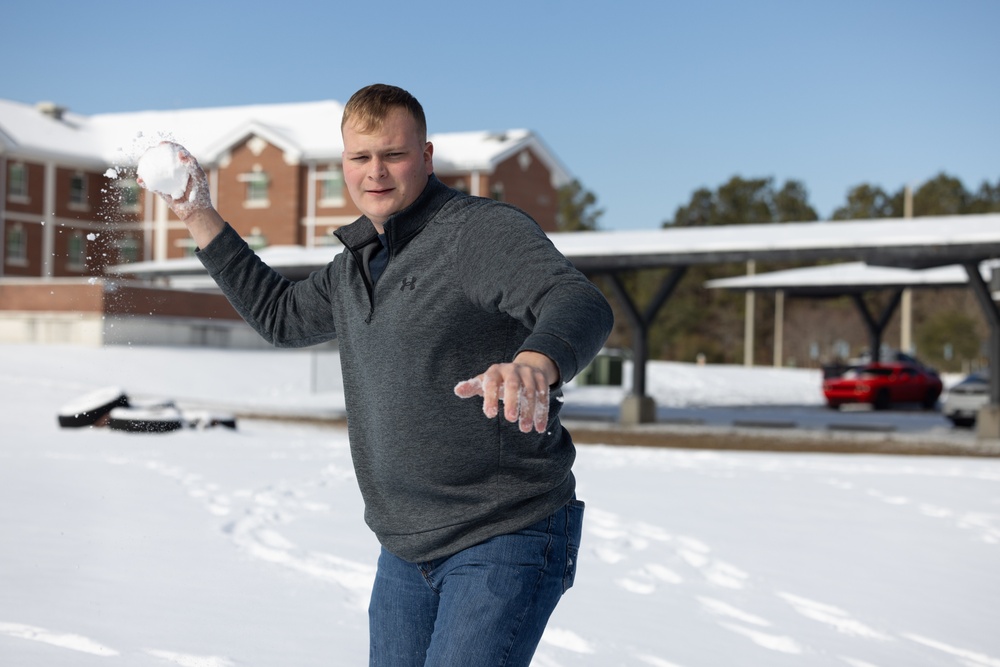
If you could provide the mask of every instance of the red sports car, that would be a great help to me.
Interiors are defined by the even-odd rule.
[[[942,390],[941,378],[930,369],[907,363],[873,363],[848,370],[842,376],[827,378],[823,381],[823,390],[828,406],[835,409],[846,403],[871,403],[875,409],[886,409],[893,403],[919,402],[924,408],[930,409],[934,407]]]

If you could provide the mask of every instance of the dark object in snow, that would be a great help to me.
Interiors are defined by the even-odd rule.
[[[236,429],[236,416],[201,410],[181,411],[173,400],[165,398],[130,399],[120,387],[110,386],[84,395],[65,405],[59,412],[58,419],[61,427],[106,426],[115,430],[139,433],[161,433],[174,431],[186,427],[202,430],[218,426]]]
[[[139,433],[162,433],[174,431],[180,429],[184,424],[181,414],[175,407],[165,407],[146,409],[138,409],[126,407],[118,407],[109,412],[108,427],[115,430]]]
[[[164,398],[146,398],[138,399],[133,397],[129,399],[129,403],[128,407],[144,410],[149,410],[169,408],[177,408],[176,404],[172,399]]]
[[[103,421],[112,410],[116,408],[129,406],[129,399],[120,387],[110,386],[86,394],[63,406],[58,415],[58,422],[61,427],[75,428],[96,425],[103,425]]]
[[[232,429],[236,429],[236,417],[228,414],[220,414],[202,410],[192,410],[183,412],[184,419],[188,426],[199,430],[219,426],[223,426]]]

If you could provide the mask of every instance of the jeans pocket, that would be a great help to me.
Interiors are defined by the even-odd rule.
[[[574,499],[568,503],[565,509],[566,515],[566,527],[567,543],[566,562],[562,588],[564,593],[574,585],[580,547],[585,504],[581,501]]]

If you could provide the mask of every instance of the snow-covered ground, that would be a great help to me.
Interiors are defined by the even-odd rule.
[[[343,429],[241,419],[238,429],[188,430],[158,435],[57,427],[58,408],[91,389],[118,384],[134,397],[170,397],[185,405],[336,414],[344,406],[333,365],[307,352],[242,352],[196,349],[0,345],[0,666],[177,665],[184,667],[362,665],[367,663],[366,603],[378,546],[366,528]],[[537,667],[573,666],[708,667],[795,665],[1000,667],[1000,459],[752,453],[581,446],[576,467],[580,496],[589,505],[577,583],[557,609],[533,663]],[[820,402],[815,371],[652,365],[650,391],[662,405],[774,403],[809,405]],[[598,401],[601,390],[569,390],[567,400]],[[744,397],[733,394],[742,385],[755,387]]]

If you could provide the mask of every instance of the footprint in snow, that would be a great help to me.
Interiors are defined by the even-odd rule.
[[[1000,667],[1000,659],[974,650],[952,646],[943,642],[912,633],[903,633],[904,638],[939,651],[959,659],[961,663],[970,667]]]
[[[721,600],[700,595],[697,600],[705,611],[719,618],[718,625],[723,628],[747,638],[756,645],[769,650],[789,654],[801,654],[804,649],[794,638],[784,635],[762,630],[762,628],[771,628],[772,623],[766,619]]]
[[[883,640],[892,640],[891,636],[870,627],[852,616],[847,612],[835,606],[815,601],[790,593],[778,592],[777,596],[792,606],[792,608],[802,616],[826,625],[842,634],[868,639]]]
[[[573,631],[561,628],[553,627],[547,627],[544,632],[541,641],[545,645],[555,647],[578,654],[592,654],[596,653],[594,646],[589,642]]]
[[[61,648],[98,656],[107,657],[118,656],[119,652],[92,639],[78,634],[55,631],[30,625],[16,623],[0,622],[0,634],[15,638],[38,642]]]

